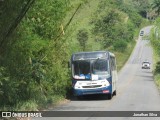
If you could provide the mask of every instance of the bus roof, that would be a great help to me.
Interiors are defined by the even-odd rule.
[[[100,58],[107,59],[109,54],[112,56],[115,54],[108,52],[110,51],[92,51],[90,52],[80,52],[72,54],[72,58],[73,62],[75,60],[82,60],[91,59],[95,59]]]

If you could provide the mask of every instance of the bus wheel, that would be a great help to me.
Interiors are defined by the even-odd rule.
[[[111,100],[112,98],[112,93],[110,94],[108,94],[108,99]]]
[[[82,100],[83,98],[83,96],[77,96],[78,101],[79,100]]]
[[[113,93],[113,95],[117,96],[115,95],[117,95],[117,91],[115,90]]]

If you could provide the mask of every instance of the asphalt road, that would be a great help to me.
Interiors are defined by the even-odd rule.
[[[113,96],[112,100],[105,99],[107,98],[103,96],[93,95],[95,96],[89,96],[83,99],[84,100],[71,99],[71,101],[65,104],[56,107],[56,108],[50,110],[57,111],[160,111],[160,93],[157,88],[153,79],[152,66],[151,69],[141,69],[142,63],[142,61],[147,60],[152,64],[153,62],[153,55],[152,50],[150,46],[149,40],[140,36],[139,37],[139,38],[132,54],[127,62],[120,72],[118,73],[117,94],[116,96]],[[110,117],[104,118],[106,117],[91,117],[87,117],[75,118],[71,117],[43,118],[42,119],[62,120],[66,119],[75,120],[104,120],[108,119],[119,120],[133,120],[137,119],[142,120],[160,120],[160,116],[159,118],[143,117],[122,117],[116,118]],[[144,35],[148,35],[150,31],[151,27],[145,27],[147,28],[143,28],[144,32]]]

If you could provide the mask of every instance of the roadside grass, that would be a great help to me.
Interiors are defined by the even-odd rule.
[[[117,61],[117,68],[119,72],[121,69],[125,64],[129,58],[136,44],[136,41],[133,41],[129,43],[127,48],[123,53],[121,52],[115,52],[116,57]]]
[[[42,102],[44,103],[36,103],[38,102],[34,100],[22,101],[18,103],[14,106],[1,106],[0,109],[2,111],[36,111],[43,110],[47,109],[52,108],[57,105],[62,104],[65,102],[66,102],[65,97],[61,95],[53,95],[55,96],[51,96],[48,100],[44,101]]]
[[[157,62],[159,61],[160,57],[156,52],[156,51],[152,45],[153,49],[153,55],[154,59],[153,64],[153,74],[154,72],[153,76],[154,74],[154,79],[157,86],[160,91],[160,73],[155,73],[156,65]]]
[[[154,77],[156,85],[157,85],[159,90],[160,90],[160,74],[156,74]]]
[[[155,46],[155,44],[153,44],[153,41],[156,39],[153,31],[155,31],[153,29],[155,28],[153,27],[152,31],[150,35],[151,45],[153,49],[153,71],[154,75],[153,73],[154,77],[154,80],[159,90],[160,90],[160,73],[156,73],[155,71],[156,67],[156,63],[159,61],[160,57],[160,56],[157,52]]]
[[[29,101],[25,101],[17,103],[15,106],[4,106],[0,108],[1,111],[28,111],[26,110],[30,111],[33,110],[31,111],[36,111],[38,106],[36,102],[37,101],[31,100],[27,100]]]
[[[39,110],[43,110],[52,108],[57,105],[59,105],[65,102],[66,102],[65,97],[61,95],[53,95],[55,96],[51,96],[46,102],[46,103],[41,104],[38,108]]]

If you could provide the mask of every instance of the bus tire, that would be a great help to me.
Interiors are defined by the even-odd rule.
[[[83,98],[83,96],[77,96],[77,100],[82,100]]]
[[[110,94],[108,94],[108,99],[111,100],[112,98],[112,93]]]
[[[117,91],[115,90],[113,93],[113,95],[117,96],[115,95],[117,95]]]

